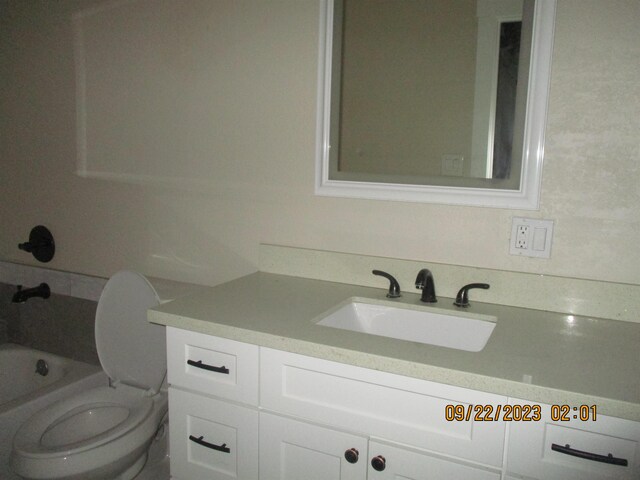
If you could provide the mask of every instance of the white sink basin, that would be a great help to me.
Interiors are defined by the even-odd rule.
[[[363,299],[353,298],[333,309],[315,323],[319,325],[375,335],[474,352],[482,351],[496,326],[496,317],[464,313],[458,314],[437,308],[405,305],[399,306],[390,302],[379,302]]]

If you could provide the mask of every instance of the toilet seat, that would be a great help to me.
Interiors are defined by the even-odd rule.
[[[98,447],[132,431],[150,417],[154,402],[150,397],[142,395],[134,389],[126,389],[121,386],[116,389],[109,387],[98,387],[54,404],[49,408],[40,411],[21,427],[19,434],[15,436],[14,447],[15,451],[25,456],[35,458],[57,457],[62,454],[71,455]],[[117,414],[107,418],[102,414],[102,421],[97,426],[94,418],[87,418],[91,411],[95,412],[100,409],[110,410]],[[73,429],[65,429],[65,425],[72,425]],[[82,423],[94,423],[86,426]],[[123,410],[127,416],[122,415]]]
[[[95,320],[95,335],[97,351],[101,366],[111,380],[129,385],[156,392],[160,389],[166,373],[166,346],[165,327],[147,322],[147,310],[160,304],[160,300],[154,288],[144,276],[130,271],[121,271],[112,276],[105,286],[98,303]]]

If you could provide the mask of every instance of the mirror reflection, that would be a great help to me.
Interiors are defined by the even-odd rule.
[[[337,0],[334,4],[329,179],[364,182],[473,187],[516,190],[520,188],[534,0]]]

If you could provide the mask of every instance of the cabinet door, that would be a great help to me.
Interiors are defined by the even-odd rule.
[[[500,471],[474,466],[447,458],[431,456],[425,453],[371,440],[369,444],[368,473],[367,480],[449,480],[454,479],[477,480],[500,480]]]
[[[362,437],[266,413],[260,412],[260,479],[265,480],[365,480],[367,467],[367,440]]]
[[[170,453],[171,457],[170,466],[172,478],[191,480],[258,480],[258,411],[173,388],[169,388]]]

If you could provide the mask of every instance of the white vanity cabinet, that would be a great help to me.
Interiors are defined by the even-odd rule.
[[[440,479],[459,478],[485,480],[500,480],[505,429],[502,422],[447,421],[444,416],[446,404],[474,404],[505,403],[508,398],[270,349],[169,327],[167,331],[170,423],[171,473],[175,480],[223,479],[264,480],[291,479]]]
[[[611,479],[636,480],[640,478],[640,423],[598,415],[595,421],[575,421],[570,411],[571,421],[553,420],[549,406],[540,405],[542,417],[539,421],[474,421],[476,406],[518,406],[538,404],[292,353],[170,327],[167,327],[170,432],[171,474],[174,480],[334,480],[385,480],[389,479],[422,480],[456,479],[485,480],[602,480]],[[444,417],[449,404],[473,413],[468,419],[449,421]],[[625,459],[627,466],[601,462],[609,454],[616,459]],[[596,454],[590,460],[573,455],[576,450]]]

